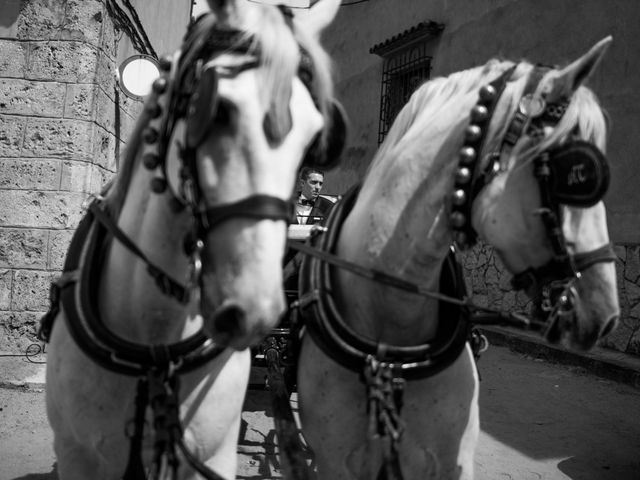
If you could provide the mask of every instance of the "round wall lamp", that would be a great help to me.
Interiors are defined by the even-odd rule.
[[[138,54],[127,58],[118,68],[118,81],[121,89],[127,96],[136,100],[143,100],[146,95],[150,93],[153,82],[160,76],[160,72],[158,62],[155,58],[149,55]]]

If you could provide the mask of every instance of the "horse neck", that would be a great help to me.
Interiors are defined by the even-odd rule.
[[[462,143],[459,129],[427,135],[419,135],[388,150],[384,156],[377,159],[368,173],[353,209],[345,221],[337,245],[338,255],[356,263],[401,277],[434,291],[438,291],[441,268],[451,242],[451,235],[446,207],[446,200],[453,187],[458,149]],[[412,294],[358,277],[341,270],[335,272],[337,303],[347,322],[359,333],[397,345],[416,344],[434,337],[438,318],[438,301]]]
[[[104,323],[115,332],[130,340],[146,343],[160,343],[174,341],[196,331],[195,319],[189,313],[193,309],[162,293],[147,270],[146,264],[128,250],[119,242],[115,240],[109,244],[102,269],[99,298]],[[162,269],[175,280],[184,283],[188,270],[188,260],[183,251],[184,237],[191,222],[188,209],[176,214],[170,207],[170,197],[167,193],[159,195],[151,192],[149,184],[154,174],[139,166],[133,173],[117,223],[120,228],[147,257],[150,261]]]

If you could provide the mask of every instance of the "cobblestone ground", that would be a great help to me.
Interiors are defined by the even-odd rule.
[[[551,364],[514,353],[503,347],[492,346],[480,360],[481,382],[481,434],[476,457],[476,480],[638,480],[640,469],[640,390],[593,376],[580,369]],[[0,480],[55,480],[54,459],[51,447],[51,436],[45,416],[43,391],[28,391],[0,388]],[[282,477],[268,391],[251,390],[247,395],[238,450],[239,457],[238,480],[266,480]]]

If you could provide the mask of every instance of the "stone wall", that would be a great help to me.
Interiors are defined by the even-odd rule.
[[[89,194],[98,192],[117,169],[116,151],[121,149],[115,132],[129,131],[136,105],[120,96],[116,88],[115,68],[117,43],[114,28],[100,0],[13,0],[0,6],[0,127],[0,350],[21,351],[33,341],[39,318],[48,308],[49,283],[61,270],[69,240],[83,212],[83,203]]]
[[[510,284],[511,274],[505,270],[492,248],[485,245],[476,245],[473,249],[463,254],[463,264],[468,290],[477,304],[508,311],[528,311],[531,303],[524,293],[514,291]],[[620,321],[616,330],[600,342],[602,346],[635,355],[640,355],[640,246],[614,246],[618,259],[616,266],[621,312]]]

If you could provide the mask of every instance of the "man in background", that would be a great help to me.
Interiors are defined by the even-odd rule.
[[[296,201],[294,218],[289,223],[306,224],[313,224],[322,222],[329,212],[334,203],[320,196],[324,181],[324,173],[320,170],[310,167],[304,167],[300,173],[298,183],[298,195]]]
[[[334,204],[331,200],[320,196],[321,191],[324,183],[324,172],[320,170],[310,167],[303,167],[300,172],[298,182],[297,195],[295,198],[295,210],[290,221],[291,224],[313,225],[313,224],[322,223],[329,213]],[[285,253],[283,274],[285,290],[297,290],[298,277],[298,273],[302,259],[302,254],[296,254],[295,250],[289,248]]]

